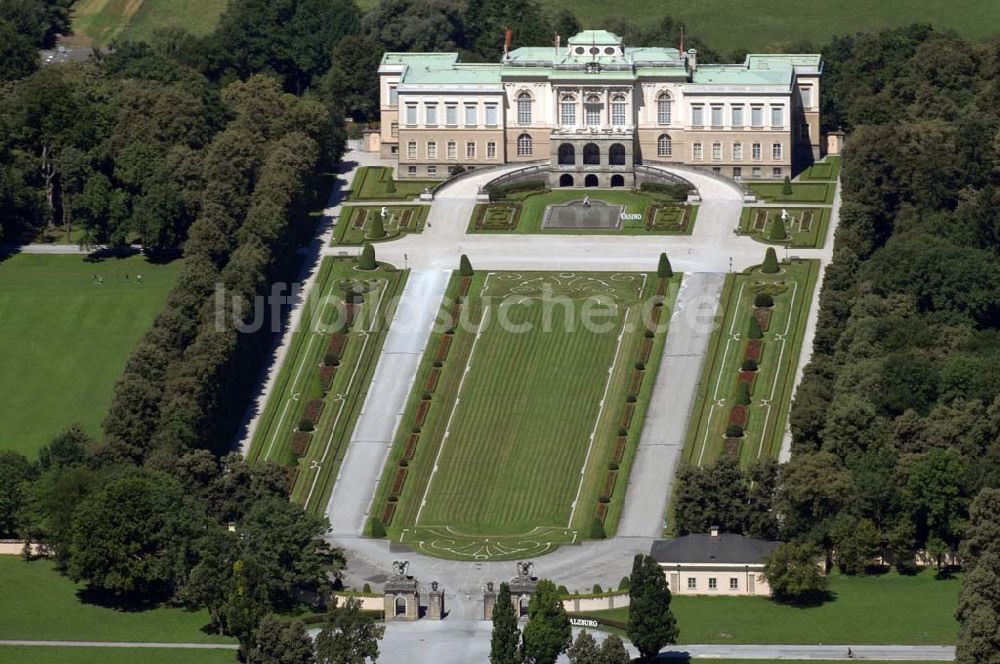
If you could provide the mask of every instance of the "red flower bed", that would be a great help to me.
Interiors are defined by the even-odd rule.
[[[324,392],[329,392],[337,370],[337,367],[331,366],[321,366],[319,369],[319,373],[322,386]]]
[[[658,288],[657,291],[657,295],[662,297],[666,295],[667,290],[669,282],[669,279],[664,278],[659,280]]]
[[[450,313],[450,325],[457,328],[460,322],[461,316],[462,304],[457,303],[452,306]]]
[[[418,409],[415,420],[415,426],[422,427],[426,419],[430,406],[430,401],[421,401],[419,404]]]
[[[451,343],[452,336],[447,335],[443,335],[440,339],[438,347],[435,356],[435,360],[444,362],[443,361],[447,358]]]
[[[650,319],[651,325],[649,329],[655,330],[654,328],[658,325],[660,317],[661,312],[664,308],[661,306],[654,306],[650,312]]]
[[[766,330],[768,329],[771,317],[771,308],[754,308],[753,313],[761,330]]]
[[[305,417],[315,424],[318,422],[326,403],[320,399],[316,399],[308,402],[305,413]]]
[[[724,445],[724,453],[729,455],[732,458],[738,458],[739,456],[742,444],[742,439],[738,438],[726,438]]]
[[[467,296],[471,283],[472,277],[461,277],[458,293],[461,296]]]
[[[382,517],[382,521],[383,525],[388,526],[391,522],[393,518],[396,507],[396,503],[392,502],[387,503],[384,509]]]
[[[613,450],[612,459],[615,463],[620,463],[622,459],[624,452],[627,440],[625,436],[619,436],[616,440],[615,446]]]
[[[747,383],[749,393],[752,395],[754,391],[757,373],[753,371],[741,371],[739,374],[739,382],[743,382]]]
[[[600,520],[603,525],[605,522],[609,505],[604,503],[598,503],[596,511],[596,517]]]
[[[347,328],[351,327],[354,323],[360,310],[362,305],[353,303],[345,303],[345,314],[344,327]]]
[[[757,362],[759,362],[761,358],[763,349],[763,339],[750,339],[748,343],[745,355],[745,359],[751,359]]]
[[[635,406],[634,404],[627,403],[624,407],[622,416],[621,421],[621,428],[627,430],[630,426],[634,412]]]
[[[291,442],[291,448],[295,457],[300,457],[304,456],[308,449],[311,439],[311,434],[306,432],[296,431],[293,435]]]
[[[298,471],[298,466],[290,466],[285,468],[286,474],[285,473],[286,487],[287,490],[290,494],[294,488],[297,479]]]
[[[639,361],[644,362],[642,363],[648,362],[651,351],[652,343],[652,339],[647,338],[643,338],[640,350],[640,356]]]
[[[628,392],[628,396],[638,396],[642,383],[644,371],[634,370],[632,376]]]
[[[436,390],[440,375],[440,369],[433,368],[428,376],[425,387],[425,392],[432,393]]]
[[[338,359],[342,356],[348,340],[346,334],[338,332],[332,335],[330,339],[326,353],[328,355],[335,355]]]
[[[611,497],[615,488],[618,471],[607,471],[606,478],[602,490],[601,496]]]
[[[399,495],[404,485],[408,470],[407,468],[403,467],[398,468],[392,485],[391,494],[397,496]]]
[[[420,434],[413,433],[408,437],[404,451],[403,458],[410,461],[413,458]]]
[[[746,406],[742,405],[737,405],[732,408],[730,414],[729,423],[745,427],[748,419],[748,410]]]

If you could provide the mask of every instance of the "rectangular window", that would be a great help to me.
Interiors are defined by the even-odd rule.
[[[399,150],[399,146],[397,145],[391,145],[390,148],[390,154],[393,155],[398,155]]]
[[[626,102],[613,99],[611,103],[612,124],[616,126],[622,126],[626,124]]]
[[[389,86],[389,106],[398,106],[398,91],[397,87],[393,85],[394,86]]]
[[[744,127],[744,106],[740,105],[738,106],[733,106],[731,112],[732,127]]]
[[[800,125],[800,138],[804,140],[810,140],[809,129],[809,123],[804,123]]]
[[[417,124],[417,106],[414,104],[408,104],[406,107],[405,121],[407,125],[413,126]]]
[[[493,141],[489,141],[487,144],[487,159],[495,159],[497,155],[497,144]]]
[[[777,178],[781,178],[782,176],[782,168],[780,167],[774,167],[772,170],[772,177]]]
[[[416,176],[417,172],[417,170],[416,166],[409,166],[408,169],[408,175],[412,176]]]
[[[427,159],[437,159],[437,145],[436,141],[428,141],[426,147],[427,155]]]
[[[697,588],[697,582],[696,578],[690,576],[687,580],[687,587],[689,590],[693,590]]]
[[[800,101],[803,108],[812,108],[813,104],[812,95],[812,86],[800,87]]]
[[[733,167],[733,177],[738,179],[742,177],[742,167]]]
[[[576,105],[574,101],[563,101],[560,105],[560,121],[562,126],[575,126],[575,113]]]
[[[485,108],[486,118],[486,125],[492,127],[498,126],[498,108],[496,104],[487,104]]]
[[[715,167],[712,167],[712,172],[716,174],[721,174],[721,167],[717,166],[713,166]]]
[[[703,160],[703,147],[700,142],[692,144],[692,158],[695,160]]]
[[[659,125],[668,125],[671,123],[672,107],[672,103],[669,97],[664,93],[659,96],[657,110],[657,120]]]
[[[436,175],[437,173],[437,167],[434,165],[430,165],[427,167],[427,171],[428,175]]]
[[[723,108],[720,104],[719,106],[713,105],[711,108],[711,123],[713,127],[722,127],[723,123]]]
[[[708,586],[710,590],[714,590],[717,589],[717,579],[713,577],[714,578],[709,578],[708,582]]]
[[[417,145],[416,141],[409,141],[407,145],[407,159],[417,159]]]
[[[425,111],[426,124],[429,126],[436,126],[438,123],[438,108],[437,104],[431,104],[426,106]]]
[[[783,106],[771,106],[771,126],[774,128],[778,128],[783,127],[784,123],[783,116]]]
[[[712,144],[712,160],[716,161],[720,161],[722,158],[722,145],[719,141]]]
[[[772,146],[772,160],[781,161],[783,154],[782,143],[774,143]]]
[[[753,167],[752,172],[752,177],[755,179],[760,178],[762,175],[762,171],[761,167]]]
[[[743,159],[743,147],[741,142],[733,142],[732,155],[733,160],[740,161]]]
[[[753,128],[759,128],[763,127],[763,114],[764,110],[762,106],[752,106],[751,111],[751,124]]]
[[[447,142],[447,150],[446,159],[453,160],[457,159],[457,144],[455,140],[451,140]]]
[[[762,160],[762,147],[760,143],[752,143],[752,160]]]
[[[729,589],[733,590],[737,590],[739,587],[739,579],[736,577],[731,577],[729,580]]]
[[[704,122],[703,116],[704,110],[703,106],[699,105],[693,105],[691,111],[692,109],[691,122],[692,126],[697,127],[703,126]]]
[[[464,124],[467,126],[475,126],[477,123],[477,109],[476,105],[465,105],[465,115]]]
[[[392,121],[390,124],[390,136],[394,138],[398,137],[399,124],[398,121]]]
[[[466,158],[471,159],[476,159],[476,143],[471,141],[466,143]]]
[[[458,122],[457,109],[457,105],[452,104],[448,104],[446,107],[446,112],[445,121],[447,125],[452,126],[457,126]]]

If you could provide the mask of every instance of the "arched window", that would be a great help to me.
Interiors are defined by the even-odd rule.
[[[517,156],[528,156],[532,155],[532,137],[528,134],[520,134],[517,139]]]
[[[611,97],[611,124],[615,126],[622,126],[627,124],[626,119],[626,97],[622,94],[617,94]]]
[[[626,154],[625,145],[618,143],[610,145],[609,152],[609,165],[625,165],[626,161]]]
[[[597,174],[588,174],[585,178],[585,187],[599,187],[599,180]]]
[[[610,183],[611,187],[624,187],[625,182],[623,176],[619,174],[616,174],[611,177]]]
[[[657,123],[661,125],[668,125],[671,123],[672,107],[672,101],[668,92],[662,92],[657,99]]]
[[[584,146],[583,153],[583,163],[586,165],[600,165],[600,151],[598,146],[593,143],[589,143]]]
[[[530,124],[532,121],[532,97],[526,90],[517,95],[517,122],[520,124]]]
[[[560,97],[560,123],[564,126],[574,126],[576,123],[576,100],[573,95],[567,94]]]
[[[585,124],[589,126],[601,125],[601,116],[603,108],[603,104],[600,96],[596,94],[591,94],[586,97],[584,106],[585,114]]]
[[[568,174],[564,174],[560,176],[559,183],[559,187],[570,187],[574,186],[574,179],[572,175]]]
[[[558,151],[558,163],[561,165],[575,165],[575,149],[573,145],[568,143],[564,143],[559,146]]]
[[[672,157],[672,141],[670,136],[666,134],[661,134],[657,140],[657,157]]]

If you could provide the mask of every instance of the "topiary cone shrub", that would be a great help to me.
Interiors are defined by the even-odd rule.
[[[671,278],[673,275],[672,267],[666,253],[660,253],[657,271],[658,278]]]
[[[754,307],[768,308],[773,307],[774,303],[773,297],[767,293],[757,293],[754,298]]]
[[[742,426],[736,425],[729,425],[726,430],[726,438],[741,438],[744,434],[744,430]]]
[[[376,538],[382,538],[386,537],[386,531],[381,519],[372,516],[369,521],[370,527],[371,537]],[[366,590],[366,592],[370,592],[370,590]]]
[[[465,277],[469,277],[473,276],[474,272],[470,261],[467,255],[462,254],[460,258],[460,267],[459,265],[460,276]]]
[[[590,531],[590,539],[605,539],[607,535],[603,525],[599,518],[595,517],[592,523]]]
[[[312,432],[314,429],[314,423],[309,419],[305,417],[299,420],[298,426],[298,430],[302,432]]]
[[[747,358],[742,364],[741,367],[741,371],[758,371],[758,362],[751,358]]]
[[[777,259],[776,253],[773,247],[769,247],[766,252],[762,267],[762,272],[770,274],[777,273],[779,270],[779,265]]]
[[[788,176],[785,176],[783,181],[782,190],[782,194],[786,196],[790,196],[793,194],[793,190],[792,185]]]
[[[592,588],[592,594],[603,594],[603,590],[600,584],[595,583]]]
[[[767,239],[771,241],[783,241],[787,240],[787,234],[784,222],[780,217],[775,217],[772,221],[769,229]]]
[[[358,267],[362,270],[375,270],[377,266],[374,247],[370,244],[366,243],[363,247],[359,259]]]
[[[380,213],[374,213],[372,222],[371,222],[368,233],[368,237],[374,239],[379,239],[384,238],[386,234],[383,220]]]

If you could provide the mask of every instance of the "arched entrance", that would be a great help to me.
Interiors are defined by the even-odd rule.
[[[562,174],[559,179],[559,187],[570,187],[574,186],[575,182],[573,176],[569,174]]]
[[[611,145],[609,149],[609,165],[626,165],[626,153],[625,146],[619,143]]]
[[[395,603],[395,616],[405,615],[406,611],[406,599],[401,596],[397,596]]]
[[[616,174],[611,177],[610,183],[611,187],[624,187],[625,182],[623,176],[619,174]]]
[[[598,187],[599,183],[598,176],[594,174],[588,174],[585,178],[585,183],[584,183],[586,187]]]
[[[589,143],[584,146],[583,153],[583,163],[586,165],[600,165],[600,151],[598,145],[593,143]]]
[[[522,596],[519,602],[518,611],[520,617],[524,617],[528,615],[529,603],[529,596]]]
[[[575,165],[575,147],[571,144],[566,143],[560,145],[558,149],[558,163],[561,165]]]

